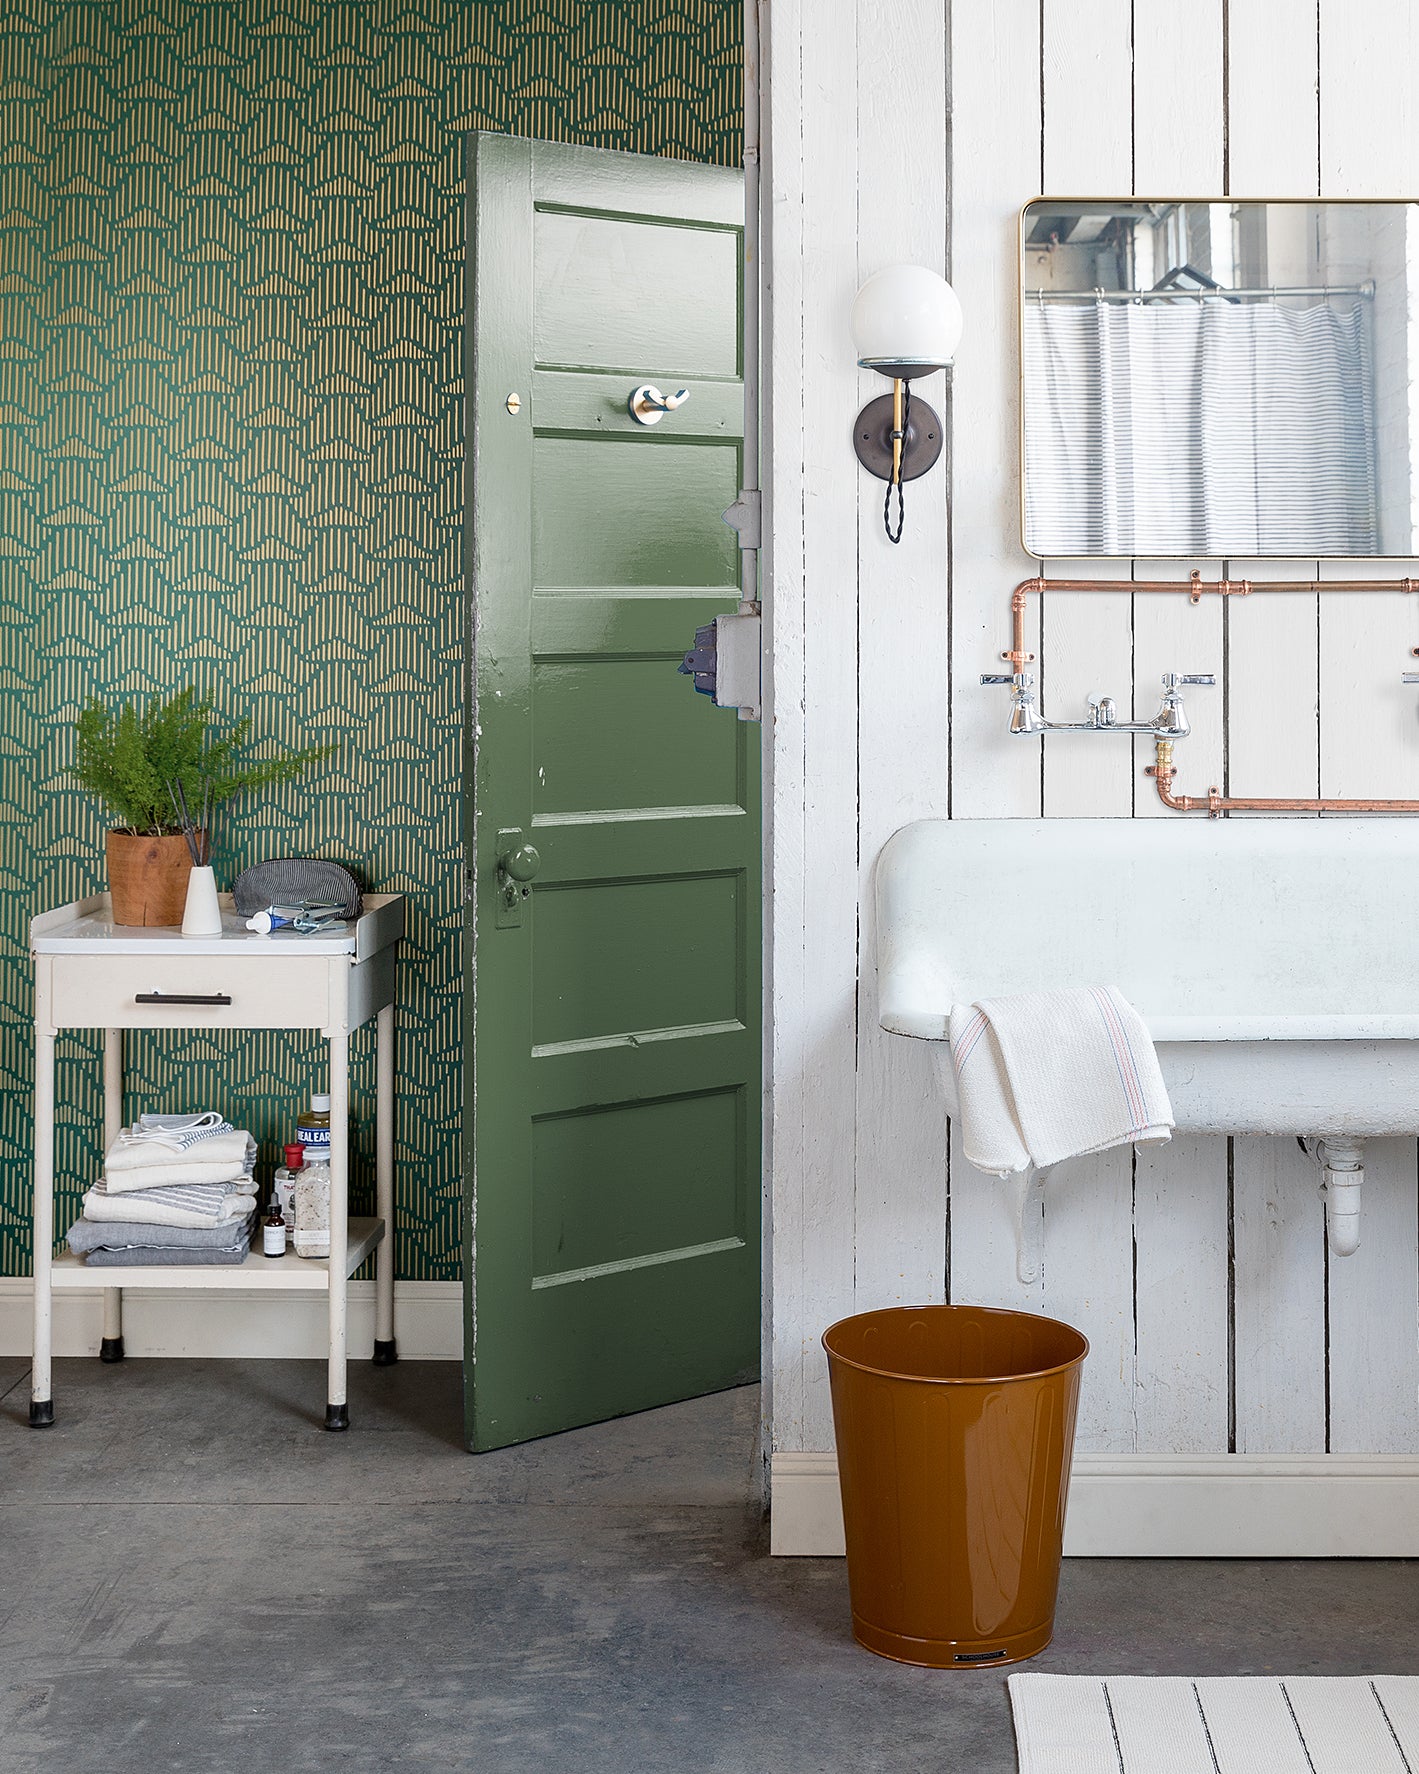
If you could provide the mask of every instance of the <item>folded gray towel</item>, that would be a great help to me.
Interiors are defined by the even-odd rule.
[[[245,1221],[226,1222],[210,1227],[183,1227],[122,1220],[96,1222],[81,1217],[70,1227],[67,1238],[70,1249],[77,1254],[106,1249],[189,1248],[198,1250],[231,1249],[240,1237],[250,1237],[256,1218],[250,1214]]]
[[[85,1258],[85,1267],[120,1267],[238,1265],[244,1262],[249,1252],[249,1243],[244,1242],[230,1249],[210,1248],[205,1250],[188,1247],[152,1247],[128,1249],[101,1249],[90,1251]]]

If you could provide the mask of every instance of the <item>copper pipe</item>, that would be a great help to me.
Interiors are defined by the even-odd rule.
[[[1156,743],[1156,763],[1145,770],[1145,774],[1154,777],[1160,801],[1170,809],[1182,812],[1204,812],[1214,818],[1233,811],[1291,813],[1379,813],[1410,814],[1419,813],[1419,800],[1380,800],[1374,799],[1243,797],[1224,796],[1214,784],[1205,796],[1179,795],[1172,792],[1176,773],[1172,758],[1173,740],[1159,739]]]
[[[1382,580],[1288,581],[1258,581],[1220,578],[1214,582],[1204,582],[1199,571],[1193,571],[1188,581],[1168,580],[1102,580],[1035,577],[1021,581],[1011,594],[1012,648],[1000,656],[1017,672],[1036,658],[1026,647],[1025,626],[1027,599],[1032,593],[1042,595],[1047,591],[1134,593],[1185,593],[1194,605],[1205,595],[1246,596],[1254,592],[1298,592],[1310,594],[1344,591],[1359,592],[1401,591],[1407,593],[1419,592],[1419,579],[1408,577]],[[1295,810],[1290,803],[1282,803],[1276,810]]]

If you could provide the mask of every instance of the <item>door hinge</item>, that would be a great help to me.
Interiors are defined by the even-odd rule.
[[[740,489],[735,502],[722,513],[722,520],[737,534],[740,550],[758,550],[761,546],[762,516],[762,495],[760,489]]]

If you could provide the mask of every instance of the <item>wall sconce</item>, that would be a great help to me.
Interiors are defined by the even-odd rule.
[[[940,417],[925,401],[912,402],[911,381],[950,365],[963,329],[962,309],[952,288],[939,274],[920,266],[900,265],[877,272],[860,287],[852,308],[852,329],[860,366],[871,368],[893,381],[893,392],[870,401],[857,416],[853,437],[856,456],[869,473],[888,482],[883,511],[884,528],[890,542],[900,542],[904,522],[903,483],[927,473],[940,457],[944,440]],[[894,534],[889,513],[894,487],[897,495],[897,526]]]

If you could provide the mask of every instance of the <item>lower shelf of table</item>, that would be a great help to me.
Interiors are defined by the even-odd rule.
[[[290,1251],[282,1258],[268,1258],[261,1254],[258,1242],[242,1264],[227,1265],[90,1267],[71,1251],[55,1258],[52,1269],[53,1289],[131,1288],[273,1290],[326,1292],[329,1285],[329,1260],[300,1258]],[[360,1266],[386,1235],[384,1220],[376,1218],[351,1218],[348,1222],[347,1278]]]

